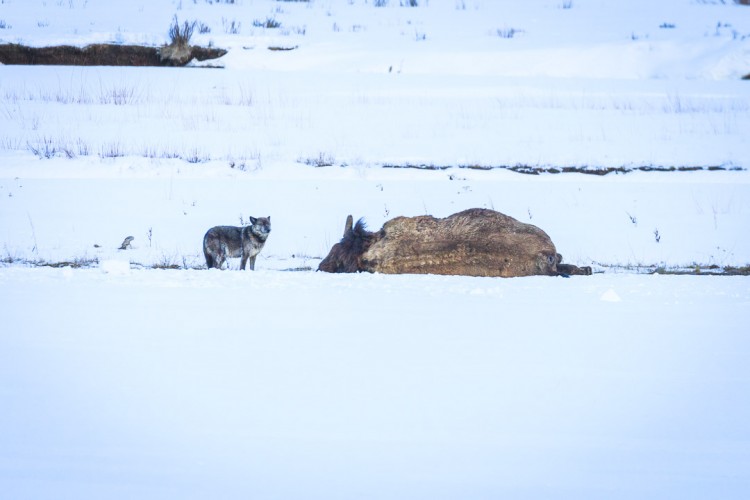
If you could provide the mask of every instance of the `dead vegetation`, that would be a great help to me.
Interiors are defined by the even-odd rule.
[[[170,42],[159,50],[159,56],[161,61],[165,62],[169,65],[183,65],[191,60],[191,50],[190,41],[197,25],[196,21],[191,22],[185,21],[182,26],[175,15],[173,22],[168,31]]]
[[[737,267],[733,266],[703,265],[705,266],[697,265],[684,268],[675,267],[659,266],[652,270],[650,274],[673,275],[687,275],[694,276],[698,275],[709,276],[750,276],[750,265]]]
[[[654,274],[672,276],[750,276],[750,265],[739,266],[708,264],[695,264],[687,266],[679,266],[664,264],[640,265],[621,265],[601,263],[594,264],[598,269],[594,274],[605,273],[648,274]]]
[[[98,266],[100,260],[96,257],[82,257],[69,260],[60,261],[32,260],[21,258],[7,256],[1,259],[0,258],[0,263],[7,266],[12,265],[18,265],[30,267],[68,268],[79,269],[92,268]]]
[[[578,166],[536,166],[519,164],[515,165],[481,165],[477,164],[457,165],[415,164],[407,163],[405,164],[383,164],[382,168],[429,170],[449,170],[455,168],[473,170],[508,170],[518,173],[530,175],[576,173],[600,176],[611,174],[626,174],[632,172],[685,172],[708,171],[736,171],[743,170],[742,167],[718,165],[700,166],[669,166],[649,165],[612,167]],[[317,166],[329,166],[327,165],[313,165]],[[309,165],[311,163],[303,162]]]

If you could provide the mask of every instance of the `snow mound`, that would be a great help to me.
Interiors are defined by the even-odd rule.
[[[129,261],[117,260],[104,260],[100,262],[99,267],[103,273],[113,275],[121,276],[130,274],[131,269]]]
[[[622,301],[621,297],[612,289],[610,288],[605,292],[601,295],[600,300],[606,302],[616,303]]]

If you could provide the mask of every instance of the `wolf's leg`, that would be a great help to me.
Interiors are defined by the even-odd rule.
[[[243,252],[242,258],[241,259],[241,263],[240,270],[245,270],[247,261],[248,261],[248,256]],[[253,264],[251,262],[251,270]]]
[[[227,251],[229,250],[226,243],[222,242],[217,250],[214,257],[216,264],[217,269],[223,270],[226,260],[227,262],[227,256],[231,254]],[[228,263],[227,266],[228,269]]]
[[[226,260],[225,254],[219,253],[221,254],[216,255],[215,258],[215,267],[220,270],[223,269],[224,264]]]
[[[247,259],[249,260],[250,270],[254,270],[255,266],[255,263],[257,255]]]

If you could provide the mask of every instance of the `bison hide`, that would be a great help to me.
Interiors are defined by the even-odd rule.
[[[354,226],[351,214],[347,219],[343,238],[320,263],[318,270],[333,273],[363,271],[390,274],[432,274],[507,277],[550,275],[591,274],[591,268],[560,263],[562,259],[548,235],[537,227],[492,210],[475,208],[463,211],[444,218],[435,218],[431,216],[399,217],[387,221],[378,232],[369,232],[361,219]]]

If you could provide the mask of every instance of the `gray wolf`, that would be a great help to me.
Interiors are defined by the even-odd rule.
[[[203,250],[206,260],[207,267],[221,269],[227,258],[241,258],[240,270],[244,270],[249,261],[250,270],[254,270],[256,258],[262,249],[271,231],[271,221],[270,217],[249,217],[249,225],[240,227],[230,226],[216,226],[207,231],[203,240]]]
[[[334,245],[327,257],[321,261],[318,270],[339,273],[366,271],[390,274],[430,274],[509,277],[540,275],[555,276],[577,274],[591,274],[591,268],[564,264],[549,236],[539,228],[492,210],[472,208],[441,219],[430,216],[398,217],[387,221],[378,232],[369,232],[361,218],[354,226],[351,214],[347,219],[342,240]]]

